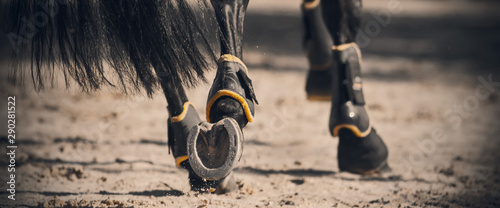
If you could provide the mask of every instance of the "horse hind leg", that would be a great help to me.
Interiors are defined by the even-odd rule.
[[[178,167],[184,168],[191,172],[188,158],[187,147],[187,139],[189,135],[189,131],[195,126],[199,124],[201,120],[195,108],[193,103],[189,102],[181,83],[175,81],[169,76],[163,76],[157,69],[158,78],[168,104],[167,109],[169,113],[169,118],[167,122],[168,134],[168,145],[174,157],[177,168]]]
[[[223,189],[230,182],[235,183],[234,181],[230,181],[232,178],[208,181],[198,176],[192,167],[192,160],[190,160],[189,155],[194,151],[187,147],[193,130],[200,130],[199,125],[202,122],[195,108],[193,103],[189,102],[188,98],[180,81],[172,79],[172,76],[166,75],[159,67],[155,67],[161,87],[168,104],[169,118],[167,122],[168,132],[168,145],[173,154],[175,160],[176,166],[187,170],[189,174],[189,182],[192,190],[200,192],[212,192]]]
[[[176,166],[185,168],[189,168],[189,164],[187,158],[187,139],[190,129],[199,124],[201,120],[192,103],[188,99],[181,84],[174,81],[166,77],[159,77],[159,80],[168,104],[167,109],[169,113],[169,117],[167,126],[168,128],[168,143],[169,147],[172,152],[176,162]]]
[[[216,14],[216,18],[219,25],[221,48],[221,57],[218,62],[217,75],[210,91],[207,106],[207,122],[201,122],[192,104],[190,104],[179,81],[175,82],[167,76],[159,76],[169,106],[168,108],[171,114],[169,121],[169,144],[174,154],[177,166],[186,168],[189,172],[189,180],[192,190],[200,192],[208,192],[223,193],[237,189],[232,173],[234,165],[242,155],[243,135],[241,130],[253,117],[253,102],[255,97],[246,67],[241,60],[241,41],[243,29],[243,15],[249,0],[212,0],[211,2]],[[161,75],[161,69],[156,73]]]
[[[332,76],[333,71],[332,67],[333,63],[331,46],[334,44],[324,20],[322,7],[319,0],[304,0],[302,7],[303,21],[305,30],[304,45],[309,63],[309,68],[306,81],[306,89],[307,99],[311,101],[330,101],[331,99],[333,89],[331,84],[336,77]]]
[[[188,140],[188,148],[190,164],[196,174],[192,176],[193,181],[198,180],[201,185],[207,182],[215,182],[221,184],[215,189],[216,193],[222,193],[236,189],[232,173],[233,168],[240,158],[242,153],[243,137],[242,129],[253,120],[254,110],[254,102],[257,103],[251,81],[248,75],[248,69],[242,61],[243,18],[248,4],[248,0],[212,0],[211,3],[214,9],[218,26],[219,35],[221,46],[221,55],[218,61],[217,73],[208,95],[206,111],[207,121],[194,128]]]
[[[241,128],[253,120],[254,108],[254,101],[257,102],[251,81],[248,76],[248,69],[242,61],[242,51],[243,23],[245,11],[249,1],[247,0],[212,0],[211,2],[216,14],[216,18],[219,25],[221,49],[221,56],[218,62],[217,74],[209,93],[207,105],[207,121],[212,122],[216,122],[227,117],[235,119]]]
[[[331,110],[329,126],[331,134],[339,137],[338,155],[339,169],[345,171],[361,174],[370,174],[383,172],[390,169],[387,164],[388,151],[386,146],[371,124],[366,111],[362,85],[361,68],[361,51],[357,44],[354,42],[357,35],[357,28],[359,28],[361,20],[361,0],[323,0],[319,4],[322,8],[324,24],[328,30],[333,43],[332,47],[332,63],[335,63],[331,67],[332,78],[331,87]]]

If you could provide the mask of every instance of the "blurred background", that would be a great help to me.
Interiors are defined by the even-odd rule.
[[[245,128],[245,148],[243,157],[235,173],[241,190],[222,196],[198,195],[188,192],[187,173],[175,167],[173,158],[167,151],[166,102],[160,92],[150,99],[143,95],[126,96],[111,88],[88,95],[82,93],[74,86],[66,90],[62,84],[54,89],[36,93],[29,86],[24,89],[0,88],[0,95],[0,129],[1,145],[6,147],[6,97],[13,94],[17,97],[18,187],[19,205],[28,206],[141,206],[211,206],[254,207],[294,206],[305,207],[370,207],[500,207],[500,137],[500,72],[500,4],[496,1],[446,0],[367,0],[363,2],[364,13],[359,42],[363,55],[363,73],[367,108],[373,124],[389,148],[389,164],[393,169],[390,174],[382,176],[360,176],[339,172],[336,157],[338,140],[330,136],[327,126],[330,107],[329,102],[311,102],[306,100],[305,81],[308,65],[302,47],[303,26],[299,0],[250,0],[244,28],[244,60],[249,69],[260,103],[256,110],[256,121]],[[210,82],[189,90],[189,97],[196,105],[201,118],[205,117],[204,108]],[[5,73],[9,68],[9,42],[3,34],[0,38],[2,83],[5,87]],[[6,200],[7,192],[1,191],[1,205],[13,205]],[[7,175],[6,168],[0,168],[2,181]],[[9,162],[2,155],[0,166],[6,166]],[[399,10],[392,9],[391,4],[400,4]]]

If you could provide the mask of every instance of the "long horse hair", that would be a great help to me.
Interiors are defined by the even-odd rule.
[[[209,61],[215,60],[215,53],[208,36],[212,34],[207,27],[200,26],[196,9],[202,14],[209,14],[202,18],[211,19],[208,1],[189,2],[185,0],[118,0],[114,1],[102,0],[13,0],[5,6],[9,12],[8,37],[14,49],[13,55],[14,61],[13,72],[9,77],[12,82],[19,83],[25,70],[30,72],[36,90],[44,89],[47,81],[53,82],[57,71],[55,65],[60,64],[67,87],[71,77],[86,92],[98,90],[104,85],[117,86],[110,80],[110,75],[118,77],[118,86],[126,93],[129,88],[137,90],[144,89],[150,97],[158,84],[158,76],[186,86],[193,86],[200,80],[204,80],[204,73],[209,67]],[[111,67],[111,74],[104,67],[103,60]]]

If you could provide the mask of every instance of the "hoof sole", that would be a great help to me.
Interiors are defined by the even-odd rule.
[[[241,156],[243,143],[243,134],[237,122],[231,118],[225,118],[214,124],[203,122],[192,128],[188,137],[187,146],[188,157],[190,162],[190,165],[195,174],[206,180],[219,180],[229,175]]]

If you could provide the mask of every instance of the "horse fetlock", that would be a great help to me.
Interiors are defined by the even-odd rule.
[[[254,113],[254,102],[258,104],[251,80],[248,76],[248,70],[241,60],[235,56],[225,54],[219,60],[218,70],[213,84],[210,90],[207,103],[207,121],[213,123],[225,118],[233,118],[239,125],[242,129],[248,122],[252,122]]]
[[[212,107],[210,115],[210,121],[215,122],[221,120],[225,118],[232,118],[237,121],[237,122],[241,128],[245,127],[248,122],[248,120],[245,113],[243,108],[240,103],[236,100],[230,97],[224,97],[216,101]]]

